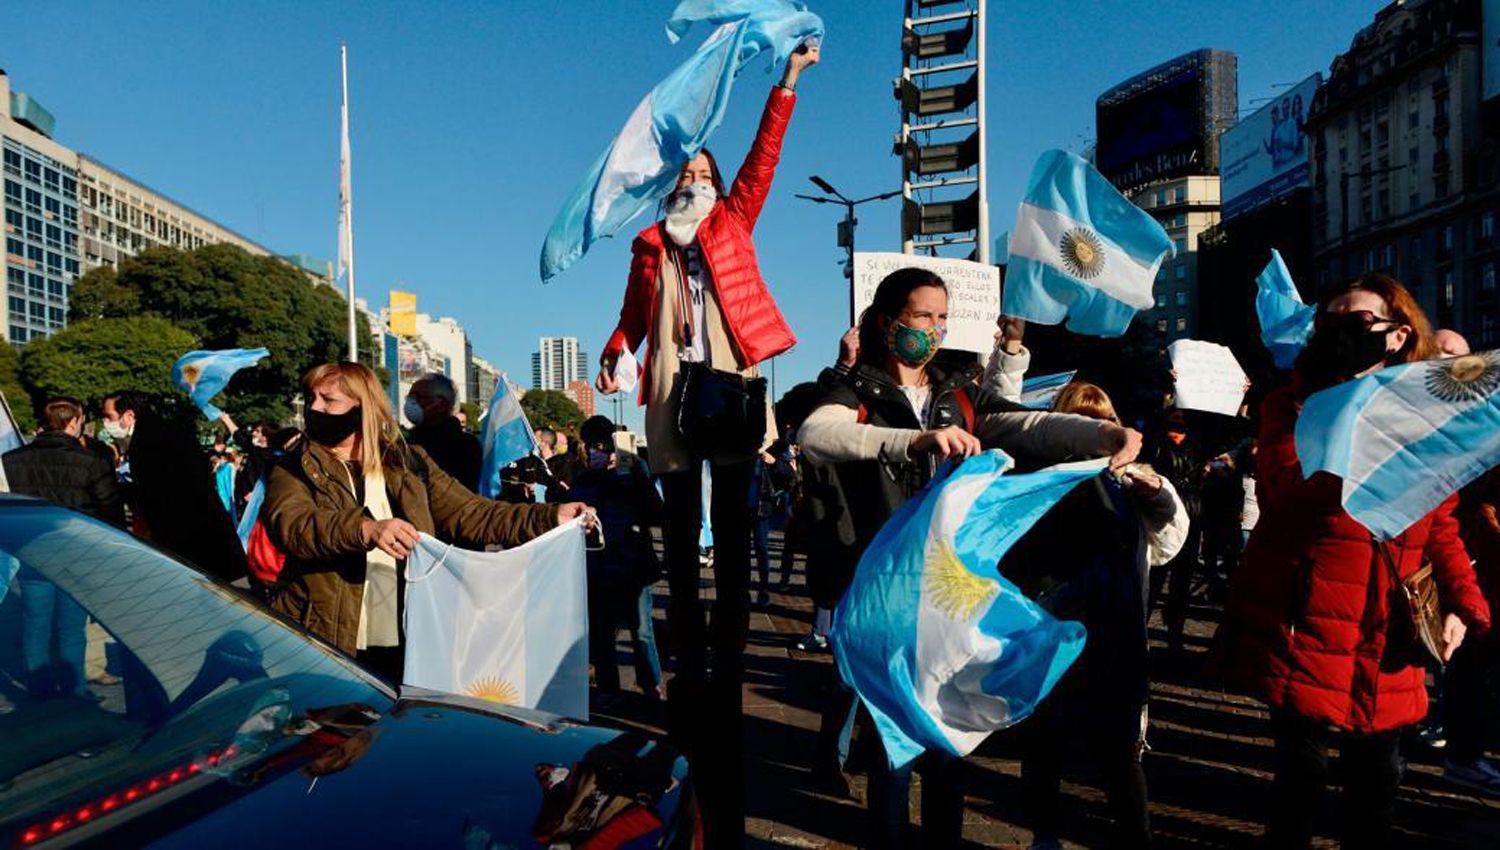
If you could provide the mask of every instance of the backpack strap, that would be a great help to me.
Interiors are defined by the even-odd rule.
[[[976,413],[973,401],[970,397],[967,388],[961,387],[954,391],[954,399],[964,420],[965,431],[971,434],[975,432],[976,418]]]
[[[856,422],[859,424],[868,424],[869,414],[867,407],[861,402],[857,408],[856,413]]]

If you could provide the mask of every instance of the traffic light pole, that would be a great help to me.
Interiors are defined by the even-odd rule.
[[[844,206],[845,214],[839,226],[837,244],[846,249],[846,262],[844,275],[849,282],[851,324],[857,320],[855,294],[853,284],[855,249],[855,231],[858,221],[855,212],[857,205],[884,200],[903,194],[899,189],[856,200],[852,200],[843,195],[828,182],[817,176],[811,176],[810,181],[833,197],[796,194],[797,198],[821,204],[834,203]]]

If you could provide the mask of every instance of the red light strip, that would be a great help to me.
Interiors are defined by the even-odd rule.
[[[212,751],[202,758],[132,785],[28,827],[17,838],[15,847],[30,847],[90,822],[95,818],[146,798],[201,773],[205,766],[216,766],[230,759],[239,752],[233,744],[218,750]]]

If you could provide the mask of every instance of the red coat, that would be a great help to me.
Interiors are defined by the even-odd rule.
[[[1294,442],[1295,423],[1301,404],[1292,386],[1271,394],[1264,403],[1256,467],[1260,518],[1233,577],[1219,643],[1223,672],[1230,683],[1271,706],[1363,735],[1405,726],[1424,718],[1428,705],[1423,668],[1403,661],[1383,661],[1392,601],[1390,571],[1377,553],[1371,535],[1341,507],[1341,480],[1325,471],[1303,478]],[[1426,560],[1432,562],[1444,610],[1460,615],[1475,636],[1489,625],[1489,610],[1479,590],[1453,515],[1456,495],[1385,546],[1403,577],[1416,572]]]
[[[752,146],[726,197],[717,204],[698,228],[698,242],[711,278],[711,283],[742,366],[746,368],[789,350],[797,341],[769,292],[759,270],[751,234],[768,195],[795,100],[794,94],[778,86],[773,87]],[[605,347],[602,358],[613,360],[623,349],[636,350],[655,324],[656,289],[666,236],[661,221],[638,233],[632,245],[633,260],[619,322]],[[644,374],[650,375],[650,350],[643,360]]]

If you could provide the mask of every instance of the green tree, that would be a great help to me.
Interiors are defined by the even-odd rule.
[[[583,414],[572,398],[563,392],[554,390],[530,390],[522,397],[520,404],[533,429],[550,428],[554,430],[575,430],[583,421]]]
[[[75,317],[116,318],[143,315],[163,318],[196,338],[203,349],[266,347],[271,355],[254,369],[244,370],[233,379],[217,403],[243,423],[261,419],[283,421],[290,417],[301,374],[312,365],[338,360],[344,355],[347,315],[346,302],[332,287],[313,285],[303,273],[278,258],[252,255],[235,245],[215,244],[188,251],[160,247],[148,249],[120,263],[118,272],[87,274],[74,290]],[[357,315],[357,333],[362,360],[385,378],[376,358],[375,340],[363,314]]]
[[[18,427],[25,433],[29,433],[35,429],[37,422],[29,395],[24,389],[20,373],[20,354],[11,344],[6,343],[0,346],[0,390],[13,413]]]
[[[22,378],[35,404],[51,396],[69,395],[96,404],[104,394],[117,390],[135,390],[169,398],[181,395],[170,380],[171,366],[181,354],[198,347],[191,334],[158,317],[142,316],[131,318],[103,318],[86,320],[69,326],[48,338],[33,340],[22,351],[20,365]]]

